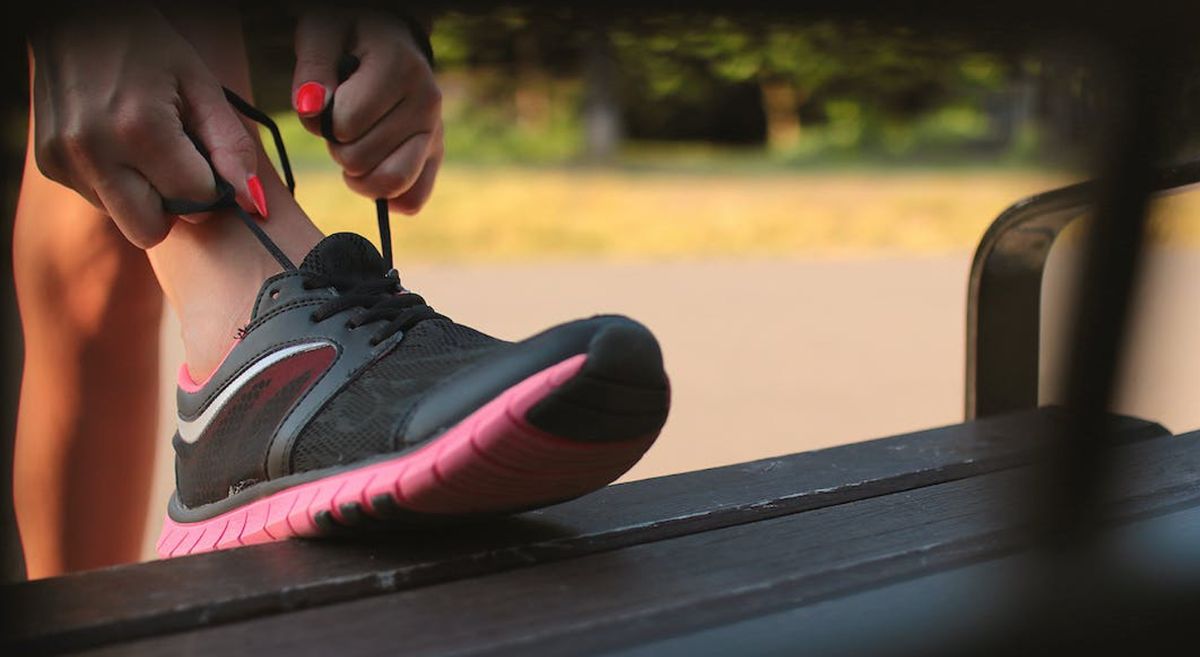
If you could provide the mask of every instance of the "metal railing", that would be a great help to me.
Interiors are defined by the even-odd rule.
[[[1074,220],[1084,217],[1095,204],[1097,182],[1089,181],[1045,192],[1018,201],[1001,213],[984,234],[975,253],[968,282],[967,307],[965,417],[969,419],[1036,407],[1039,400],[1039,373],[1042,285],[1049,255],[1059,235]],[[1177,193],[1193,185],[1200,185],[1200,159],[1154,172],[1153,190],[1158,194]]]

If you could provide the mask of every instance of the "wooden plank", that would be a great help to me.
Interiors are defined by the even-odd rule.
[[[290,542],[100,571],[0,588],[6,606],[25,611],[6,631],[12,641],[43,650],[92,645],[131,637],[178,630],[401,590],[521,566],[573,557],[825,507],[1012,467],[1028,461],[1032,447],[1060,428],[1063,414],[1056,409],[1044,409],[791,456],[614,486],[586,498],[488,526],[460,528],[422,528],[360,542]],[[1132,418],[1113,418],[1114,428],[1128,441],[1168,434],[1161,426]]]
[[[978,650],[951,651],[948,646],[995,632],[1007,634],[1028,626],[1033,597],[1041,590],[1045,565],[1040,555],[1026,551],[815,603],[619,650],[609,657],[725,657],[729,655],[872,655],[876,657],[939,654],[978,654]],[[1147,616],[1147,610],[1167,606],[1177,614],[1187,614],[1189,635],[1200,606],[1200,503],[1113,528],[1087,555],[1093,565],[1085,570],[1086,584],[1070,580],[1057,587],[1067,596],[1084,595],[1068,604],[1050,604],[1046,614],[1032,614],[1050,625],[1061,640],[1081,631],[1094,635],[1123,633],[1141,643],[1134,651],[1105,650],[1103,654],[1132,654],[1148,645],[1144,634],[1122,625],[1121,621]],[[1080,654],[1054,650],[1042,642],[1036,651],[1043,654]],[[1005,654],[992,643],[977,642],[989,646],[988,654]],[[1063,619],[1050,617],[1053,608],[1062,608]],[[1168,643],[1155,634],[1154,645],[1185,645]],[[1084,554],[1073,556],[1082,563]]]
[[[198,646],[213,654],[363,655],[502,654],[506,655],[587,654],[609,650],[776,611],[1012,552],[1028,541],[1020,515],[1029,501],[1020,497],[1033,488],[1033,468],[1023,467],[577,558],[382,596],[104,647],[85,655],[163,655]],[[1113,512],[1125,518],[1200,501],[1200,440],[1167,438],[1121,446],[1118,460],[1125,466]]]

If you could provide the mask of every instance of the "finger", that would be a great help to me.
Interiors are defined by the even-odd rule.
[[[332,92],[337,86],[337,60],[349,45],[350,24],[347,19],[327,11],[306,12],[297,23],[295,38],[296,65],[292,85],[292,102],[305,128],[314,134],[320,135],[319,116],[332,97]]]
[[[403,194],[389,201],[389,208],[407,215],[415,215],[422,209],[431,196],[443,156],[440,152],[434,154],[427,160],[421,173],[417,180],[410,189]]]
[[[415,183],[430,152],[433,141],[431,133],[421,133],[411,137],[399,146],[374,169],[364,176],[357,177],[344,174],[344,178],[348,186],[354,191],[370,198],[394,198],[404,193]]]
[[[213,170],[185,133],[181,120],[175,108],[169,107],[145,109],[135,112],[136,116],[117,119],[116,124],[119,140],[120,160],[141,174],[162,197],[166,198],[204,202],[214,200],[217,193]]]
[[[106,162],[97,162],[94,153],[111,155],[111,148],[92,148],[91,138],[85,137],[82,132],[66,135],[46,127],[53,124],[52,120],[44,114],[38,114],[34,120],[35,162],[39,171],[46,179],[76,192],[91,204],[104,212],[104,208],[89,181],[96,177],[96,172],[110,165]]]
[[[100,172],[117,165],[107,159],[100,161],[84,153],[92,150],[86,146],[72,140],[54,139],[54,145],[40,148],[35,160],[39,170],[45,178],[78,194],[95,207],[106,214],[111,214],[100,199],[92,185],[92,181],[98,178]],[[100,152],[111,155],[112,148],[103,148]]]
[[[440,119],[440,109],[435,99],[439,94],[431,78],[428,83],[421,83],[421,89],[409,95],[395,106],[360,138],[350,143],[338,144],[330,143],[329,150],[335,161],[351,176],[361,177],[379,166],[396,148],[398,144],[418,133],[431,132]]]
[[[174,219],[163,212],[161,197],[144,177],[136,171],[125,167],[118,167],[95,186],[95,191],[103,205],[126,238],[139,248],[148,249],[160,243],[170,231]]]
[[[104,205],[95,191],[89,184],[82,182],[76,184],[66,185],[70,190],[75,192],[91,205],[101,212],[111,217],[111,213]]]
[[[425,90],[420,86],[425,79],[432,80],[433,74],[424,58],[411,43],[411,37],[405,32],[371,22],[362,22],[356,52],[360,59],[359,68],[337,88],[337,98],[333,108],[333,132],[338,141],[346,143],[356,141],[378,122],[407,95]],[[440,96],[435,87],[432,95],[440,109]]]
[[[183,77],[182,89],[185,103],[184,128],[192,133],[208,152],[208,156],[217,174],[233,185],[238,203],[248,212],[258,212],[263,218],[269,214],[257,175],[257,142],[238,117],[225,97],[222,89],[210,75],[194,75]]]
[[[89,182],[92,175],[77,175],[61,172],[61,175],[52,176],[42,171],[43,176],[54,183],[61,186],[67,191],[73,191],[79,195],[102,212],[109,213]]]

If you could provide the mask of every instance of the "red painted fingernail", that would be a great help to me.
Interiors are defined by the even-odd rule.
[[[309,81],[301,85],[296,94],[295,107],[299,114],[303,116],[312,116],[320,113],[324,107],[326,91],[324,87],[318,83]]]
[[[268,215],[268,211],[264,191],[261,182],[256,174],[251,174],[247,179],[247,186],[252,200],[260,216],[265,219]]]

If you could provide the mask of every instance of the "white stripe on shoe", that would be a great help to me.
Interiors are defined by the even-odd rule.
[[[198,417],[189,421],[178,417],[178,434],[185,443],[195,443],[226,404],[237,394],[239,390],[261,373],[272,366],[294,356],[314,350],[331,346],[330,342],[323,340],[314,342],[292,345],[268,354],[256,362],[226,386]]]

